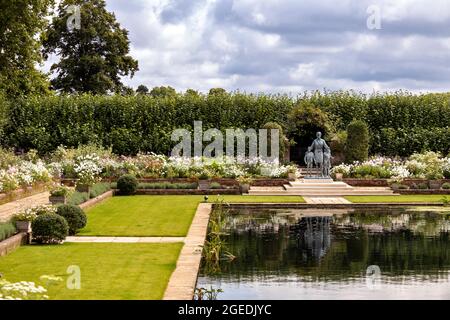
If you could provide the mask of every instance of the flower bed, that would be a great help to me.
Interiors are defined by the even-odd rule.
[[[337,172],[343,174],[344,179],[353,179],[357,178],[368,179],[394,179],[398,180],[413,179],[440,180],[445,178],[450,180],[450,157],[442,157],[439,153],[427,152],[422,154],[414,154],[407,159],[390,158],[382,157],[376,157],[364,162],[357,162],[350,164],[342,164],[332,168],[332,176],[336,176]]]
[[[201,180],[213,180],[225,185],[236,185],[234,179],[244,176],[250,176],[254,178],[264,178],[261,180],[282,179],[284,183],[290,174],[296,174],[296,167],[292,165],[283,165],[276,162],[266,162],[259,158],[241,160],[228,157],[217,159],[168,157],[154,154],[139,154],[133,157],[116,156],[109,150],[92,146],[82,146],[76,149],[68,149],[60,147],[53,153],[42,159],[38,158],[34,152],[20,156],[15,156],[12,152],[0,150],[0,158],[8,161],[1,161],[0,172],[0,192],[10,192],[21,187],[28,187],[38,183],[47,183],[59,178],[65,185],[91,186],[101,180],[113,181],[125,174],[131,174],[147,182],[155,178],[154,182],[173,181],[177,179],[186,179],[190,182]],[[269,184],[262,181],[262,185]],[[281,181],[275,184],[279,185]]]

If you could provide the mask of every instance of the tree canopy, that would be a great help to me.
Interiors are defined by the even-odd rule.
[[[0,90],[9,97],[15,97],[19,95],[24,95],[32,93],[47,93],[49,85],[46,75],[36,69],[36,64],[41,63],[43,59],[40,51],[41,43],[39,35],[45,28],[47,24],[46,18],[49,14],[49,9],[54,0],[16,0],[12,1],[2,0],[0,3]]]
[[[47,29],[43,52],[46,57],[52,54],[58,54],[60,61],[52,65],[51,70],[57,76],[51,80],[52,87],[57,90],[68,93],[77,92],[88,92],[98,94],[113,92],[119,93],[124,91],[124,86],[121,80],[123,76],[133,76],[138,69],[138,62],[129,55],[130,45],[128,37],[128,31],[120,26],[114,15],[106,10],[106,4],[104,0],[63,0],[58,7],[57,15]],[[68,28],[67,22],[74,13],[67,10],[73,5],[79,6],[80,18],[79,28]]]

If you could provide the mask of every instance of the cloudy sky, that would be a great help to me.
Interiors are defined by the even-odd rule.
[[[139,60],[140,70],[133,79],[125,79],[126,83],[134,87],[143,84],[150,86],[169,85],[181,90],[192,88],[202,91],[215,87],[252,92],[266,91],[296,93],[303,90],[320,89],[353,89],[362,91],[408,89],[416,92],[435,91],[450,91],[450,0],[252,0],[106,0],[108,9],[114,12],[121,25],[129,30],[133,56]],[[380,13],[381,29],[376,29],[377,9]]]

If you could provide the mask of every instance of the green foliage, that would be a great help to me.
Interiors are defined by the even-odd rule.
[[[81,229],[86,226],[87,222],[87,218],[84,212],[79,206],[73,205],[60,205],[57,209],[57,214],[63,217],[67,221],[69,228],[69,235],[74,235]]]
[[[197,183],[169,183],[166,182],[162,183],[139,183],[138,188],[141,189],[197,189],[198,185]]]
[[[289,140],[284,133],[284,130],[282,126],[277,123],[273,122],[269,122],[265,124],[264,123],[263,129],[267,129],[268,133],[267,146],[268,154],[266,155],[270,156],[272,155],[271,146],[272,137],[271,136],[271,129],[275,129],[279,130],[279,157],[282,162],[285,158],[285,155],[286,151],[289,146]]]
[[[139,94],[148,94],[149,90],[147,86],[143,85],[139,85],[137,89],[136,88],[136,93]]]
[[[125,195],[127,195],[134,194],[137,190],[139,184],[138,181],[135,176],[131,175],[123,175],[118,179],[117,183],[117,187],[119,190],[120,194]]]
[[[315,138],[316,132],[321,131],[325,138],[327,134],[332,133],[333,129],[328,115],[311,102],[308,100],[303,100],[296,105],[289,114],[287,121],[290,133],[290,135],[298,137],[300,141],[310,141]]]
[[[390,178],[392,174],[391,173],[388,169],[382,166],[365,164],[363,165],[357,166],[351,170],[351,176],[357,178],[376,178],[385,179]]]
[[[174,129],[181,128],[192,130],[194,120],[202,120],[204,129],[218,128],[224,132],[228,128],[261,128],[270,121],[288,129],[288,138],[313,139],[316,131],[321,129],[326,134],[324,138],[329,142],[342,133],[353,119],[361,120],[368,124],[371,136],[370,153],[406,156],[426,150],[439,151],[443,154],[450,153],[450,127],[448,121],[450,117],[449,94],[420,95],[416,96],[401,92],[390,94],[367,96],[350,92],[320,93],[295,98],[285,95],[246,94],[225,92],[206,95],[190,93],[154,97],[150,95],[122,96],[95,96],[89,95],[28,97],[16,99],[4,105],[7,120],[3,127],[3,146],[38,150],[41,154],[55,150],[58,146],[75,147],[82,144],[95,143],[107,147],[113,147],[114,153],[133,154],[138,151],[168,154],[176,143],[171,141],[170,135]]]
[[[86,192],[80,192],[76,191],[71,194],[71,195],[67,200],[67,204],[74,205],[78,205],[85,202],[89,200],[90,198],[89,194]]]
[[[13,222],[8,222],[4,223],[0,222],[0,242],[10,237],[16,233],[16,228]]]
[[[90,198],[95,198],[112,189],[110,183],[102,182],[101,182],[93,185],[90,190]]]
[[[446,182],[447,183],[443,183],[442,188],[442,189],[449,190],[450,188],[450,183]]]
[[[364,161],[368,159],[369,141],[369,133],[367,125],[363,121],[359,120],[353,120],[347,127],[347,138],[345,148],[345,158],[347,162],[351,163],[355,161]]]
[[[57,214],[42,214],[37,217],[32,223],[33,238],[34,238],[36,242],[50,244],[59,243],[64,240],[67,236],[69,232],[69,226],[66,220],[61,216]]]
[[[67,93],[80,92],[89,92],[99,94],[111,92],[123,93],[126,89],[121,81],[121,77],[129,75],[132,77],[138,69],[138,62],[129,55],[129,48],[128,31],[122,28],[113,14],[106,10],[106,4],[104,0],[93,0],[89,1],[79,0],[64,0],[59,5],[57,15],[53,20],[45,35],[43,52],[46,56],[57,52],[61,61],[52,65],[51,71],[56,73],[56,77],[51,82],[54,88]],[[71,5],[80,5],[80,28],[71,30],[67,29],[67,20],[70,14],[66,9]]]
[[[40,53],[41,40],[36,35],[43,31],[48,21],[49,9],[53,1],[51,0],[28,0],[6,1],[0,1],[0,91],[12,98],[20,95],[48,93],[48,83],[45,75],[36,69],[36,64],[42,62],[42,57]]]
[[[153,97],[158,98],[169,98],[175,96],[177,94],[175,89],[169,86],[165,87],[163,86],[159,86],[161,87],[155,87],[150,91],[150,95]]]
[[[221,183],[216,182],[212,182],[210,185],[210,189],[219,189],[224,188],[219,184]]]
[[[67,204],[72,205],[79,205],[91,199],[101,195],[111,189],[111,184],[109,183],[104,182],[100,182],[95,184],[91,187],[89,195],[87,192],[81,192],[75,191],[71,193],[67,200]]]

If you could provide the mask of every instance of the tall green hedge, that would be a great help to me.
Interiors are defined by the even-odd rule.
[[[345,147],[345,158],[346,162],[351,163],[355,161],[364,161],[368,159],[369,143],[369,132],[366,123],[361,120],[354,120],[348,125],[347,130],[347,137]]]
[[[353,119],[359,119],[368,124],[371,138],[371,153],[408,155],[414,152],[428,149],[445,153],[450,152],[450,109],[449,102],[450,94],[436,94],[416,95],[406,92],[366,95],[351,91],[339,91],[337,92],[315,92],[304,96],[292,97],[285,95],[277,95],[233,93],[221,93],[205,95],[179,94],[157,98],[143,95],[133,96],[93,96],[89,95],[24,97],[6,104],[0,101],[0,114],[3,108],[7,108],[7,114],[0,119],[0,138],[3,130],[2,145],[27,149],[32,148],[44,153],[54,150],[59,144],[71,147],[91,142],[101,143],[106,146],[112,146],[114,152],[122,154],[133,154],[140,150],[168,154],[175,143],[170,138],[172,131],[177,128],[184,128],[192,130],[194,120],[202,120],[204,129],[217,128],[224,130],[228,128],[261,128],[268,122],[277,122],[287,129],[293,126],[289,122],[289,115],[292,109],[299,104],[299,100],[308,100],[306,104],[316,106],[326,113],[335,131],[344,130]]]

